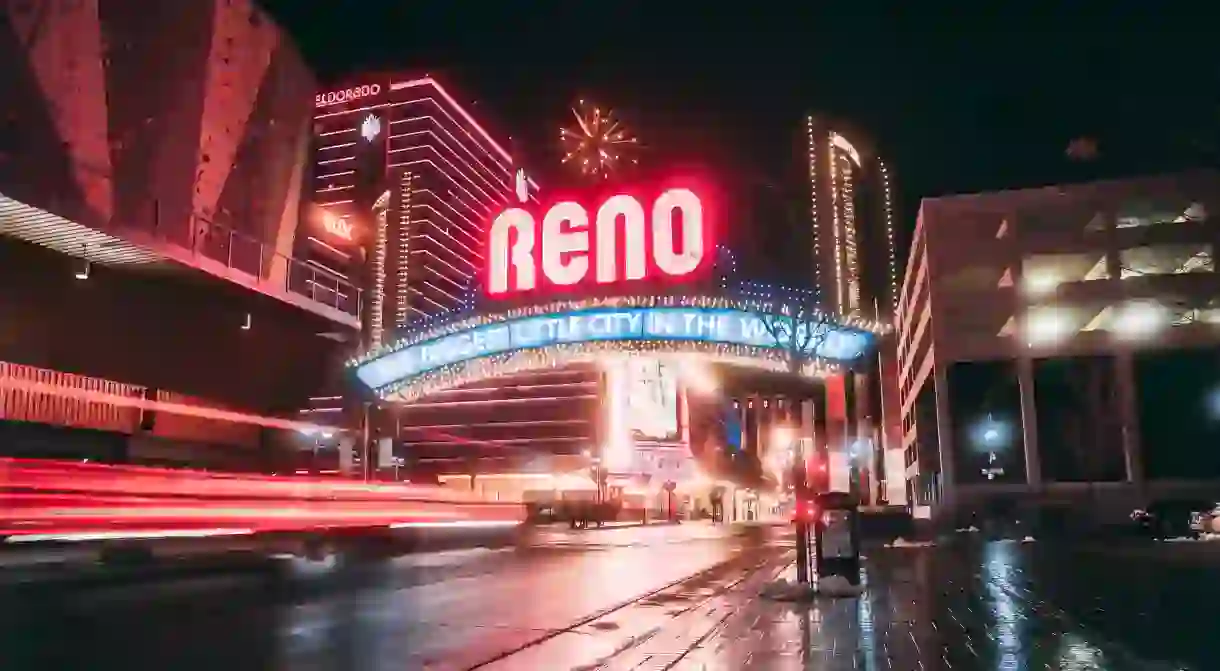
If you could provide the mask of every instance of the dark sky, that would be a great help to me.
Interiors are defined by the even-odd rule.
[[[1205,10],[1207,3],[1139,2],[1022,2],[1007,10],[993,8],[1002,3],[951,3],[969,10],[935,13],[926,8],[950,3],[904,2],[885,12],[874,2],[683,2],[672,0],[601,2],[578,0],[508,2],[380,0],[337,2],[267,0],[266,5],[296,38],[323,81],[357,83],[362,69],[432,73],[477,107],[490,126],[510,136],[543,175],[557,168],[557,130],[568,121],[568,106],[582,95],[615,108],[648,147],[644,160],[661,163],[681,158],[700,159],[722,174],[772,174],[789,160],[789,141],[806,109],[846,118],[872,133],[896,170],[905,222],[911,222],[920,197],[985,189],[1033,185],[1106,173],[1132,173],[1200,162],[1206,155],[1192,145],[1214,145],[1220,128],[1220,63],[1214,43],[1215,11],[1194,16],[1176,7]],[[1085,166],[1064,159],[1068,141],[1081,135],[1097,138],[1101,159]]]

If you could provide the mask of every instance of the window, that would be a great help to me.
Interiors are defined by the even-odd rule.
[[[1124,279],[1149,275],[1173,275],[1200,272],[1214,272],[1214,262],[1210,244],[1169,244],[1129,248],[1120,252],[1121,277]]]
[[[1184,206],[1180,203],[1176,205],[1149,201],[1139,201],[1126,204],[1116,216],[1116,228],[1131,228],[1205,220],[1208,215],[1205,207],[1200,203],[1194,202]]]
[[[1031,255],[1022,260],[1022,290],[1034,296],[1041,296],[1051,293],[1061,284],[1097,280],[1110,278],[1104,253],[1099,251],[1076,253],[1055,253]]]

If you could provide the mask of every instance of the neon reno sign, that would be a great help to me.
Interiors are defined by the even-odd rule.
[[[319,94],[315,95],[315,107],[324,107],[347,102],[380,94],[382,90],[381,84],[371,84]]]
[[[565,201],[552,205],[539,222],[529,212],[516,206],[497,215],[490,227],[488,243],[487,292],[494,296],[544,289],[556,289],[584,283],[610,284],[656,277],[682,278],[698,271],[710,257],[708,236],[702,201],[692,190],[676,187],[661,192],[648,209],[634,196],[622,194],[609,197],[592,214],[577,202]]]

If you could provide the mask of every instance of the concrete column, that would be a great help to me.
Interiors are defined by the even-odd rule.
[[[352,475],[355,469],[354,460],[357,437],[349,433],[343,435],[339,441],[339,470],[343,475],[348,476]]]
[[[798,437],[801,442],[801,453],[807,463],[815,448],[815,411],[813,399],[801,399],[799,403],[799,428]]]
[[[750,396],[748,403],[748,411],[751,417],[752,427],[750,438],[754,448],[754,453],[757,459],[762,463],[765,456],[765,445],[763,439],[762,422],[763,424],[762,403],[762,398],[757,396]]]
[[[861,446],[853,452],[852,468],[853,482],[857,488],[856,493],[860,500],[871,505],[875,497],[875,479],[880,448],[880,409],[873,406],[872,389],[877,383],[878,369],[867,373],[855,373],[850,376],[853,390],[851,397],[853,407],[852,416],[855,420],[853,443]]]
[[[759,426],[760,444],[762,448],[764,456],[769,456],[771,451],[774,447],[772,437],[776,410],[774,398],[770,397],[762,397],[760,400],[760,419]]]
[[[1115,356],[1114,371],[1117,396],[1117,409],[1120,421],[1127,482],[1143,486],[1145,478],[1139,423],[1136,378],[1133,362],[1134,357],[1130,350],[1120,350]]]
[[[1024,457],[1027,483],[1033,488],[1040,488],[1042,483],[1041,466],[1033,369],[1033,359],[1021,355],[1017,360],[1017,364]]]
[[[831,491],[848,491],[850,486],[850,468],[848,452],[849,432],[848,402],[846,386],[848,382],[845,375],[838,375],[827,378],[826,386],[827,456]]]
[[[829,445],[828,428],[826,408],[826,388],[824,384],[814,389],[811,401],[813,406],[813,449],[810,456],[809,483],[819,491],[826,491],[829,487],[826,481],[826,468],[828,463]]]
[[[934,384],[939,456],[941,473],[940,478],[941,504],[952,504],[955,499],[956,474],[955,449],[953,442],[952,419],[948,395],[949,391],[946,372],[944,367],[937,364],[934,368]]]

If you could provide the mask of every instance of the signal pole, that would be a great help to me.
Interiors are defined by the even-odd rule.
[[[807,484],[807,469],[805,464],[803,442],[798,439],[794,449],[791,470],[795,501],[794,516],[797,558],[796,562],[797,582],[801,584],[806,584],[810,582],[809,550],[810,546],[810,528],[809,521],[805,519],[806,501],[809,496],[809,488]]]

